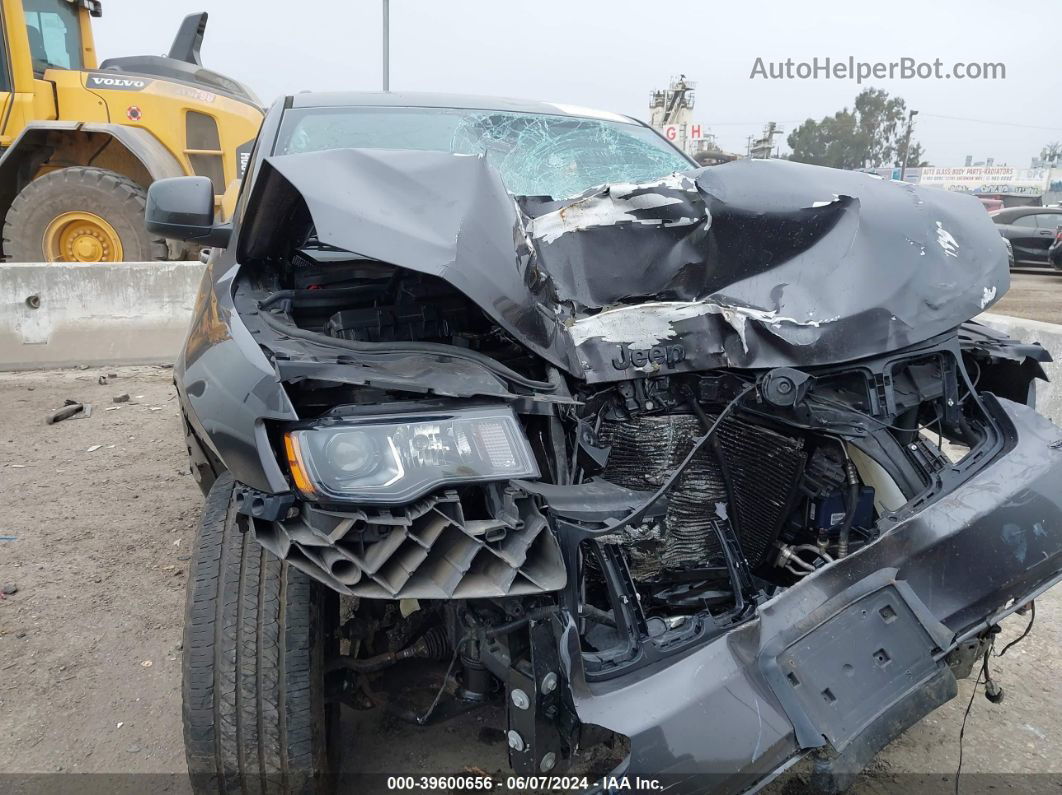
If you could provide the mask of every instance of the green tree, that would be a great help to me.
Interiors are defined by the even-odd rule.
[[[916,141],[912,140],[910,148],[910,153],[907,162],[907,168],[925,167],[931,165],[925,159],[925,152],[921,145]],[[895,167],[900,167],[903,165],[904,153],[904,143],[901,138],[896,153]]]
[[[851,111],[846,107],[831,116],[827,116],[819,121],[808,119],[788,135],[787,142],[791,150],[790,160],[847,169],[879,167],[891,164],[902,146],[905,131],[906,105],[902,98],[892,97],[884,90],[868,88],[857,94]],[[916,142],[912,142],[911,155],[917,154],[920,163],[924,153]]]

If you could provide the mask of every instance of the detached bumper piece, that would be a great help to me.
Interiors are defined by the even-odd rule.
[[[306,505],[293,518],[271,521],[250,517],[257,540],[274,554],[339,592],[360,597],[388,599],[460,599],[517,596],[558,590],[567,583],[559,546],[532,497],[510,487],[501,492],[499,499],[482,501],[496,506],[492,516],[474,519],[455,490],[445,490],[402,507],[369,507],[341,512],[328,511]]]

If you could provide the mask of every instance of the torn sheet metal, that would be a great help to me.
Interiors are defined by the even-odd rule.
[[[239,261],[272,255],[305,201],[320,241],[352,253],[444,279],[467,296],[500,325],[536,353],[569,372],[577,370],[573,349],[556,313],[556,300],[548,294],[548,282],[538,273],[519,210],[495,169],[483,157],[424,151],[341,149],[265,158],[248,204],[253,209],[240,236]]]
[[[876,179],[863,174],[779,161],[741,161],[691,172],[682,179],[624,189],[625,196],[654,195],[669,200],[608,224],[595,209],[616,207],[615,188],[601,188],[567,203],[522,199],[540,267],[552,277],[557,294],[574,304],[568,327],[589,381],[721,366],[751,367],[804,366],[838,363],[904,347],[948,331],[994,303],[1009,287],[1007,257],[996,229],[975,198]],[[600,221],[558,236],[539,233],[557,227],[550,219],[574,208]]]
[[[250,205],[256,209],[245,257],[268,252],[285,220],[304,199],[321,241],[356,254],[441,277],[468,296],[514,337],[559,367],[592,382],[723,366],[759,368],[834,364],[898,349],[949,331],[994,303],[1009,287],[1007,257],[1000,236],[978,201],[969,196],[872,178],[865,174],[780,161],[739,161],[642,183],[601,186],[574,198],[511,197],[485,158],[430,152],[370,150],[335,150],[267,159]]]

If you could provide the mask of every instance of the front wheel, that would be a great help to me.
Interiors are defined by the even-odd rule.
[[[145,227],[146,191],[131,180],[115,172],[93,167],[74,166],[55,170],[37,178],[24,187],[16,197],[7,214],[3,230],[3,249],[7,260],[18,262],[106,262],[166,260],[168,251],[166,241],[149,234]]]
[[[266,551],[248,534],[237,530],[232,500],[233,479],[226,473],[217,479],[207,496],[193,554],[188,587],[183,650],[183,724],[188,768],[195,793],[279,791],[313,793],[327,791],[334,784],[327,742],[329,722],[324,697],[325,636],[322,586]]]

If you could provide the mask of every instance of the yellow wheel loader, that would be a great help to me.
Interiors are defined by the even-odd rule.
[[[3,221],[3,255],[8,261],[102,262],[176,259],[195,255],[181,244],[148,234],[143,222],[147,189],[154,180],[195,174],[212,179],[218,210],[228,185],[242,175],[262,118],[261,104],[249,89],[232,79],[202,67],[200,52],[208,14],[186,16],[167,56],[136,56],[97,61],[90,18],[102,16],[100,0],[0,0],[3,30],[0,45],[0,217]]]

